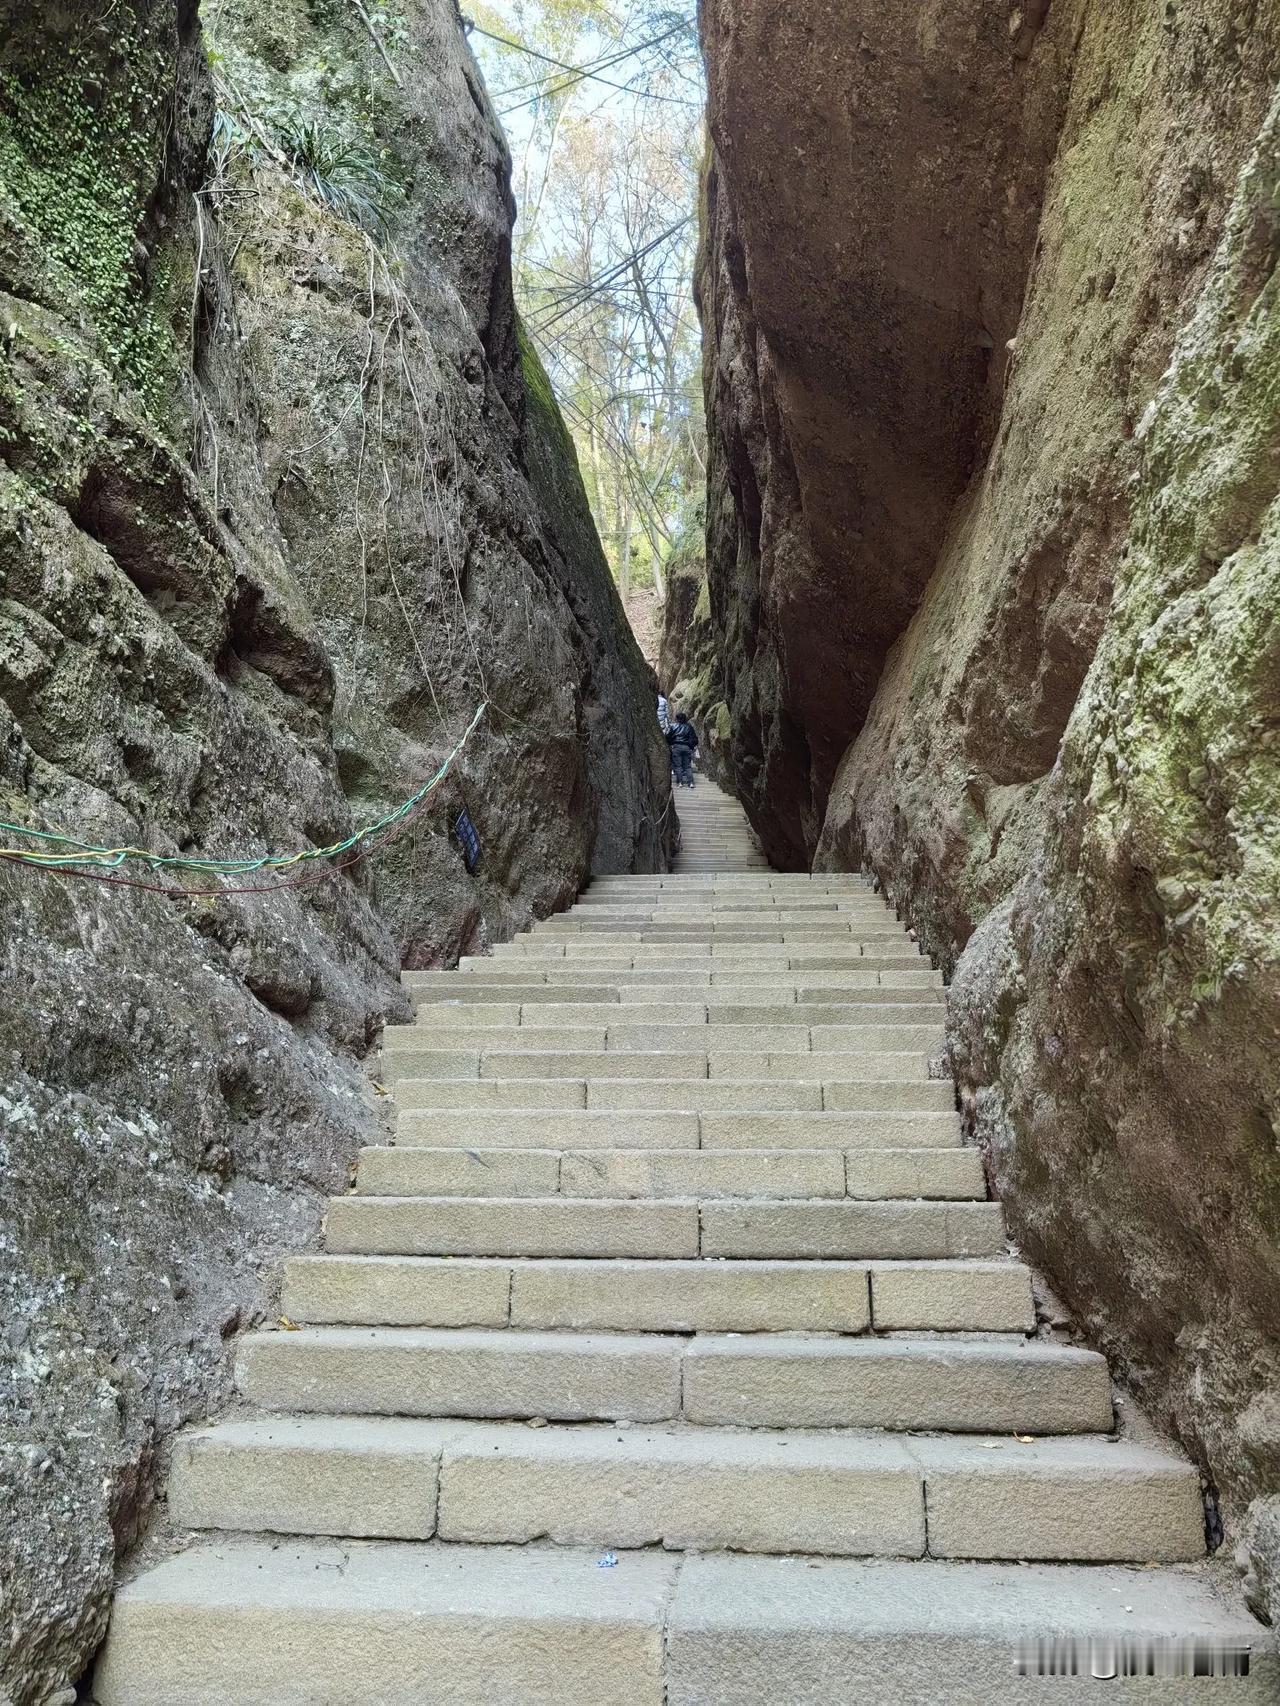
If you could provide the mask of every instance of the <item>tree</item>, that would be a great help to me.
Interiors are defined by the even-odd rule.
[[[662,585],[662,560],[700,495],[703,467],[699,337],[691,289],[697,232],[693,212],[702,146],[702,86],[693,21],[685,12],[622,0],[514,0],[502,10],[487,8],[483,29],[523,44],[518,50],[492,43],[491,80],[515,150],[515,183],[521,210],[515,253],[517,295],[526,323],[550,373],[578,446],[595,518],[625,596],[636,578]]]

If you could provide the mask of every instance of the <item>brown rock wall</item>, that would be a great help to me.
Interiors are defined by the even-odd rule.
[[[764,6],[757,0],[703,0],[712,135],[700,293],[704,320],[710,452],[707,555],[742,784],[753,820],[777,863],[806,865],[814,852],[839,758],[866,715],[885,654],[910,617],[927,582],[954,503],[987,445],[999,409],[1004,344],[1015,328],[1078,8],[1059,3],[1042,23],[981,4]],[[974,115],[999,111],[1002,122],[975,124]]]

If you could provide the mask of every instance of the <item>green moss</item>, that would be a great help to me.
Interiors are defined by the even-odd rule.
[[[517,316],[517,333],[522,373],[529,411],[536,417],[538,426],[560,442],[576,462],[576,452],[564,421],[548,376],[536,349],[521,320]]]
[[[0,70],[0,198],[10,203],[49,264],[83,300],[97,328],[102,357],[117,377],[139,391],[150,406],[159,400],[172,359],[172,340],[162,306],[168,280],[163,256],[156,264],[150,289],[143,285],[135,257],[147,199],[156,183],[160,136],[164,129],[168,55],[156,31],[123,5],[114,15],[116,61],[107,73],[81,40],[42,43],[22,70]]]

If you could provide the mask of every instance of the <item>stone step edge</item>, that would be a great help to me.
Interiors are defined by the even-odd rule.
[[[255,1407],[299,1412],[505,1419],[675,1421],[822,1430],[858,1427],[901,1432],[1079,1434],[1112,1432],[1115,1422],[1106,1360],[1093,1351],[1017,1338],[932,1338],[923,1334],[876,1338],[834,1335],[701,1333],[653,1334],[567,1330],[317,1327],[251,1332],[238,1343],[236,1388]]]
[[[830,1555],[1159,1563],[1192,1562],[1206,1553],[1199,1476],[1188,1461],[1161,1447],[1095,1436],[1030,1439],[728,1429],[687,1424],[625,1429],[595,1423],[532,1430],[524,1423],[389,1418],[263,1415],[181,1435],[175,1450],[169,1492],[169,1518],[179,1528],[495,1543],[599,1544]]]
[[[331,1198],[324,1225],[327,1248],[336,1254],[512,1255],[649,1259],[702,1257],[869,1260],[894,1256],[906,1259],[990,1259],[1006,1249],[1006,1231],[1001,1204],[978,1199],[864,1199],[845,1197],[637,1197],[369,1195]]]
[[[428,1147],[491,1149],[527,1147],[585,1151],[672,1149],[718,1152],[724,1149],[785,1151],[789,1146],[776,1140],[779,1130],[801,1130],[814,1140],[797,1148],[842,1152],[965,1148],[959,1114],[956,1110],[904,1112],[788,1111],[741,1112],[645,1110],[631,1112],[580,1108],[557,1109],[399,1110],[393,1147],[415,1147],[420,1132]],[[586,1142],[582,1132],[608,1134],[620,1131],[654,1137],[654,1142],[619,1141],[612,1143]],[[755,1126],[773,1129],[774,1143],[744,1143],[741,1134]],[[559,1137],[567,1125],[573,1128],[573,1141],[545,1141],[548,1131]],[[823,1142],[823,1134],[847,1134],[848,1142]],[[736,1127],[733,1142],[726,1137]]]
[[[983,1258],[863,1259],[401,1256],[324,1253],[290,1257],[285,1263],[282,1305],[286,1319],[303,1325],[463,1327],[674,1333],[691,1331],[988,1332],[1032,1333],[1036,1320],[1031,1271],[1009,1255]]]
[[[478,1151],[426,1143],[398,1142],[363,1148],[359,1153],[354,1195],[372,1197],[472,1197],[494,1196],[590,1200],[669,1200],[673,1197],[743,1201],[979,1201],[987,1198],[979,1150],[962,1146],[884,1149],[772,1149],[612,1148],[494,1146]],[[656,1165],[712,1172],[718,1167],[760,1169],[760,1190],[710,1189],[710,1182],[691,1178],[687,1184],[663,1191],[645,1171]],[[376,1181],[398,1165],[400,1155],[436,1188],[394,1189]],[[809,1193],[770,1185],[769,1169],[801,1179],[810,1167]],[[588,1197],[575,1184],[574,1170],[598,1172],[602,1190]],[[483,1169],[506,1171],[500,1188],[489,1194],[466,1189],[466,1184],[485,1184]],[[634,1183],[622,1177],[630,1167],[637,1173]],[[432,1165],[438,1170],[435,1182],[429,1178]]]
[[[1202,1573],[1103,1566],[815,1560],[623,1552],[605,1569],[599,1549],[468,1547],[436,1542],[331,1545],[238,1539],[177,1554],[121,1589],[93,1687],[99,1706],[161,1706],[179,1699],[270,1699],[277,1706],[363,1699],[407,1700],[402,1680],[442,1654],[475,1685],[473,1696],[530,1706],[708,1706],[796,1706],[796,1677],[825,1677],[824,1706],[884,1699],[886,1647],[896,1655],[891,1695],[897,1706],[965,1706],[975,1700],[1020,1698],[1010,1665],[1039,1666],[1073,1643],[1088,1675],[1090,1652],[1190,1651],[1189,1636],[1203,1646],[1250,1653],[1250,1677],[1200,1680],[1194,1693],[1209,1706],[1267,1706],[1280,1686],[1275,1640],[1237,1604],[1219,1597]],[[1106,1686],[1115,1706],[1137,1706],[1152,1699],[1150,1680],[1141,1676]]]

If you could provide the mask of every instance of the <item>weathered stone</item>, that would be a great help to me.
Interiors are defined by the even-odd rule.
[[[512,1273],[511,1320],[514,1326],[568,1329],[596,1328],[623,1331],[676,1331],[747,1332],[794,1330],[858,1333],[868,1328],[870,1316],[864,1265],[835,1262],[702,1261],[670,1262],[651,1260],[642,1262],[550,1261],[517,1264]]]
[[[539,1706],[663,1706],[663,1625],[677,1569],[673,1561],[650,1555],[624,1556],[612,1570],[597,1569],[597,1555],[538,1548],[432,1548],[425,1557],[402,1545],[236,1543],[178,1556],[124,1589],[114,1612],[111,1636],[95,1674],[94,1689],[101,1706],[167,1706],[176,1699],[212,1698],[231,1706],[249,1706],[265,1696],[278,1706],[376,1699],[388,1706],[418,1706],[425,1677],[447,1677],[454,1706],[491,1706],[495,1700]]]
[[[437,1416],[663,1420],[680,1414],[683,1340],[645,1336],[431,1330],[315,1328],[302,1331],[252,1334],[241,1341],[236,1374],[244,1396],[261,1407],[312,1413]]]
[[[496,1199],[358,1197],[339,1198],[331,1204],[326,1222],[327,1248],[335,1253],[384,1254],[532,1256],[568,1255],[692,1257],[698,1253],[698,1205],[654,1200],[576,1201],[556,1197]]]
[[[754,1339],[705,1335],[692,1341],[684,1365],[684,1415],[697,1422],[778,1427],[870,1427],[992,1433],[1066,1433],[1109,1430],[1113,1414],[1106,1364],[1097,1354],[1057,1347],[957,1342],[804,1339],[775,1335]]]
[[[313,1324],[440,1326],[503,1326],[508,1323],[511,1282],[510,1266],[499,1261],[472,1261],[418,1257],[338,1255],[328,1254],[293,1258],[286,1266],[282,1305],[287,1320]]]
[[[958,1260],[870,1263],[873,1316],[879,1330],[1000,1331],[1030,1332],[1035,1326],[1035,1311],[1029,1271],[1019,1264]]]
[[[920,1470],[900,1441],[865,1436],[857,1441],[720,1433],[705,1429],[659,1432],[550,1429],[517,1437],[512,1431],[492,1429],[452,1443],[441,1478],[440,1534],[446,1539],[526,1541],[545,1537],[562,1544],[663,1545],[685,1549],[921,1556],[926,1542]]]
[[[1209,1586],[1181,1572],[1006,1565],[699,1558],[684,1564],[668,1625],[668,1706],[878,1706],[884,1701],[886,1670],[892,1673],[893,1699],[903,1706],[967,1706],[978,1699],[996,1706],[1025,1706],[1035,1689],[1070,1706],[1105,1698],[1125,1706],[1144,1706],[1151,1696],[1151,1677],[1113,1675],[1117,1643],[1130,1643],[1135,1660],[1157,1645],[1190,1658],[1187,1642],[1231,1650],[1256,1648],[1249,1677],[1171,1677],[1156,1684],[1169,1705],[1265,1706],[1280,1679],[1280,1661],[1247,1617],[1223,1604]],[[1035,1675],[1036,1662],[1048,1662],[1060,1640],[1092,1669],[1097,1658],[1106,1677]],[[1019,1674],[1020,1656],[1031,1666],[1031,1674]]]

